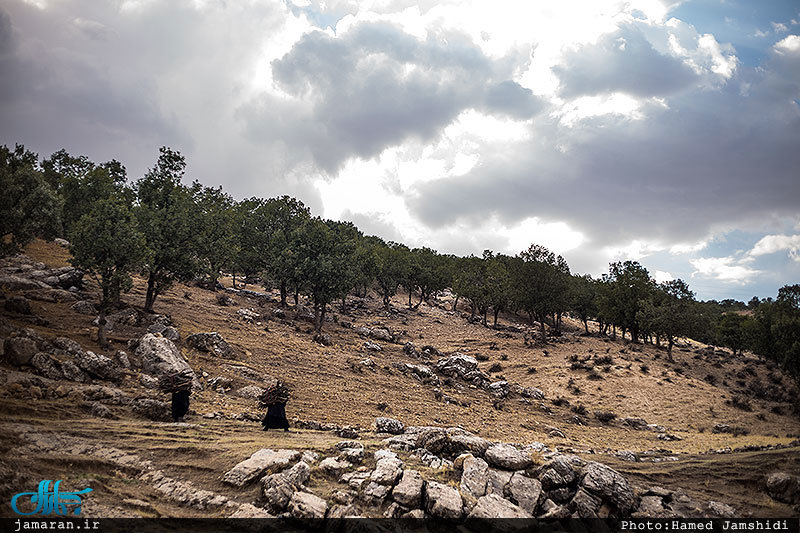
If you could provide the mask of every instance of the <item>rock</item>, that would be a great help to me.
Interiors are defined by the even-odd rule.
[[[82,271],[73,267],[64,267],[57,270],[58,275],[57,277],[58,281],[57,286],[66,289],[74,286],[80,288],[82,284],[83,275],[84,275]]]
[[[464,493],[478,499],[486,494],[489,480],[489,468],[487,463],[483,459],[477,458],[471,455],[467,455],[463,460],[463,468],[460,483],[460,490]]]
[[[161,333],[163,337],[171,341],[176,342],[180,341],[180,334],[176,328],[171,326],[167,326]]]
[[[587,491],[581,488],[576,493],[569,505],[569,508],[581,518],[596,518],[599,509],[602,503],[600,499],[594,496]]]
[[[468,518],[492,519],[497,518],[533,518],[533,516],[518,506],[496,494],[489,494],[478,499],[477,503],[468,516]]]
[[[19,366],[30,364],[33,357],[40,351],[34,339],[27,337],[12,337],[5,340],[4,345],[4,357],[12,364]]]
[[[177,373],[190,372],[196,381],[196,376],[176,345],[171,341],[161,336],[149,333],[141,337],[135,351],[135,355],[139,358],[142,368],[145,372],[153,375],[159,377],[166,374]]]
[[[732,428],[729,424],[718,423],[714,425],[712,429],[712,433],[732,433]]]
[[[65,337],[56,337],[53,342],[56,347],[65,351],[72,354],[77,354],[83,352],[81,345],[77,342],[69,338]]]
[[[567,506],[558,505],[550,500],[546,500],[546,504],[548,501],[551,505],[547,507],[547,510],[545,510],[545,504],[542,509],[546,511],[537,518],[545,520],[553,520],[562,519],[570,517],[570,512]]]
[[[300,461],[291,468],[283,472],[273,474],[266,476],[262,479],[260,489],[262,497],[274,511],[279,512],[285,510],[294,492],[298,490],[308,479],[310,475],[310,468],[307,463]]]
[[[496,467],[508,470],[524,470],[533,464],[533,461],[529,455],[519,450],[515,447],[509,444],[500,443],[490,446],[485,452],[484,457],[488,463]]]
[[[155,378],[146,374],[142,374],[139,378],[139,383],[146,388],[151,389],[158,389],[158,380]]]
[[[223,338],[218,332],[205,332],[189,335],[186,339],[187,345],[200,351],[210,353],[218,357],[225,358],[234,358],[235,354],[232,348]]]
[[[363,447],[356,447],[354,448],[345,448],[340,451],[340,459],[352,463],[360,463],[364,458],[365,453]]]
[[[633,517],[650,517],[655,518],[662,517],[665,510],[663,506],[663,502],[661,497],[653,495],[646,495],[641,498],[640,503],[635,513],[631,513]]]
[[[56,244],[62,247],[68,247],[70,246],[70,242],[62,238],[56,238],[52,241]]]
[[[607,466],[596,462],[590,462],[583,468],[581,486],[593,494],[612,504],[624,515],[629,513],[634,509],[636,501],[632,490],[626,479],[619,473]]]
[[[87,374],[80,369],[76,364],[71,361],[62,361],[60,364],[60,368],[64,375],[64,378],[71,381],[82,382],[84,383],[90,381],[90,379]]]
[[[501,496],[505,496],[506,488],[510,482],[513,472],[498,470],[490,468],[489,471],[489,481],[487,487],[487,494],[497,494]]]
[[[457,490],[447,485],[432,481],[428,481],[425,485],[424,490],[424,498],[425,508],[429,514],[435,517],[453,520],[460,519],[463,515],[463,504],[461,496]]]
[[[629,418],[622,418],[621,421],[622,424],[636,430],[648,430],[648,425],[647,421],[641,418],[627,417]]]
[[[5,311],[20,314],[28,315],[32,314],[30,303],[28,299],[22,296],[12,296],[5,301],[4,306]]]
[[[488,391],[492,394],[497,398],[503,399],[507,397],[510,391],[508,382],[503,380],[491,383],[488,386]]]
[[[101,403],[97,402],[92,403],[91,411],[92,415],[99,418],[114,419],[118,419],[109,408]]]
[[[726,504],[719,502],[713,501],[709,501],[707,505],[707,509],[714,515],[724,518],[733,518],[737,516],[736,510],[730,506]]]
[[[507,488],[509,498],[521,508],[530,514],[535,515],[542,495],[542,483],[536,479],[527,476],[520,472],[515,472],[512,476]]]
[[[364,348],[368,351],[381,352],[383,348],[379,345],[375,343],[367,341],[363,344]]]
[[[491,443],[487,440],[474,435],[449,435],[451,453],[468,452],[477,457],[483,457],[487,449],[490,447]]]
[[[237,510],[227,518],[242,519],[267,518],[275,518],[275,517],[263,509],[254,506],[254,505],[247,503],[243,503],[238,506]]]
[[[315,334],[312,340],[315,342],[324,346],[331,346],[333,342],[331,336],[326,333],[319,333]]]
[[[362,486],[366,484],[371,474],[370,472],[366,471],[363,472],[359,471],[354,472],[350,472],[342,475],[339,479],[339,483],[345,483],[351,488],[355,490],[360,490]]]
[[[49,288],[47,289],[35,289],[24,292],[24,296],[30,300],[42,301],[55,303],[66,302],[73,302],[77,300],[76,296],[72,293],[66,290]]]
[[[77,366],[86,372],[90,375],[99,379],[115,381],[121,378],[121,371],[113,361],[104,355],[96,354],[91,351],[77,353],[75,360]]]
[[[139,415],[150,420],[166,422],[172,421],[171,407],[170,403],[156,400],[149,398],[138,398],[131,403],[131,407],[134,412]]]
[[[410,342],[406,342],[403,346],[403,353],[407,355],[412,357],[416,357],[417,355],[417,351],[413,343],[414,342],[408,341]]]
[[[310,493],[298,491],[291,496],[288,507],[289,511],[293,517],[300,519],[319,519],[324,518],[328,507],[324,499]]]
[[[355,495],[353,492],[344,490],[336,490],[331,493],[331,500],[335,503],[342,505],[348,505],[352,503],[355,499]]]
[[[0,288],[1,288],[7,291],[14,291],[33,290],[43,288],[50,288],[47,284],[37,281],[17,276],[9,275],[0,275]]]
[[[577,475],[570,461],[563,456],[557,456],[541,469],[541,474],[539,478],[544,489],[550,490],[572,484],[577,479]]]
[[[286,468],[292,463],[299,459],[300,453],[294,450],[278,449],[279,450],[265,449],[261,449],[254,453],[247,459],[237,464],[223,476],[222,481],[233,486],[241,487],[246,485],[265,473],[270,473],[282,470]]]
[[[385,457],[378,460],[370,478],[373,482],[390,487],[394,485],[400,477],[402,473],[403,462],[396,457]]]
[[[72,310],[80,314],[92,316],[97,316],[98,312],[94,304],[90,301],[82,300],[84,301],[79,301],[73,304],[71,307]]]
[[[405,425],[400,421],[395,419],[384,417],[378,417],[375,421],[376,432],[382,433],[401,434],[405,431]]]
[[[337,505],[328,510],[327,519],[355,518],[362,518],[356,507],[349,505]]]
[[[361,496],[362,500],[366,503],[372,506],[378,506],[388,497],[391,487],[386,485],[377,483],[374,481],[369,481],[364,487]]]
[[[409,508],[416,508],[421,507],[424,484],[424,480],[418,471],[410,469],[406,469],[403,473],[401,479],[395,486],[392,491],[392,497],[396,502]]]
[[[768,494],[775,500],[789,504],[796,504],[800,503],[800,477],[783,472],[776,472],[769,475],[766,480],[766,489]]]
[[[51,357],[48,353],[42,352],[37,352],[31,359],[30,364],[40,372],[41,374],[50,379],[64,379],[64,375],[61,369],[61,366],[57,360]]]
[[[265,389],[261,387],[253,385],[249,385],[239,389],[234,392],[234,394],[240,397],[244,398],[257,400],[265,391]]]
[[[339,475],[345,471],[352,469],[353,466],[350,462],[333,457],[328,457],[320,461],[319,468],[328,473],[331,474]]]
[[[420,509],[415,509],[401,515],[400,518],[410,519],[415,520],[421,520],[426,518],[425,512]]]

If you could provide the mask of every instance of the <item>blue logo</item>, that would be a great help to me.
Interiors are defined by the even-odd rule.
[[[74,513],[75,516],[80,515],[82,502],[81,495],[92,491],[92,488],[86,488],[80,491],[72,492],[59,492],[60,479],[54,483],[52,492],[48,491],[52,480],[44,480],[39,483],[37,492],[24,492],[14,495],[11,500],[11,508],[18,514],[24,516],[28,516],[36,514],[49,515],[53,513],[62,516],[69,514],[69,507],[75,506]],[[30,512],[23,512],[18,509],[17,504],[17,500],[21,497],[30,497],[30,503],[36,506],[34,510]]]

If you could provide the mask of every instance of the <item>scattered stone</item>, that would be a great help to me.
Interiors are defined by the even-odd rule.
[[[307,492],[297,491],[291,497],[288,507],[289,511],[293,517],[300,519],[319,519],[324,518],[328,507],[325,500],[313,494]]]
[[[234,394],[240,397],[250,399],[257,400],[265,392],[264,388],[254,385],[249,385],[239,389],[234,392]]]
[[[28,315],[32,314],[30,303],[28,299],[22,296],[12,296],[5,301],[4,306],[5,311],[19,314]]]
[[[270,473],[282,470],[286,468],[291,464],[299,459],[300,453],[294,450],[280,449],[276,450],[268,449],[261,449],[254,453],[247,459],[237,464],[223,476],[222,481],[233,486],[241,487],[246,485],[265,473]]]
[[[526,453],[509,444],[500,443],[489,446],[484,455],[487,462],[493,466],[508,470],[524,470],[533,464],[531,457]]]
[[[395,419],[384,417],[377,417],[375,423],[376,431],[380,433],[401,434],[405,431],[405,425],[400,421]]]
[[[320,461],[319,468],[330,474],[339,475],[345,471],[350,470],[353,466],[350,462],[333,457],[328,457]]]
[[[156,421],[167,422],[172,421],[171,406],[169,403],[148,398],[137,398],[131,404],[132,410],[137,414],[145,418]]]
[[[30,364],[32,359],[39,351],[37,344],[33,339],[26,337],[13,337],[5,340],[4,347],[4,357],[12,364],[19,366]]]
[[[74,303],[71,307],[72,310],[80,314],[92,316],[96,316],[98,312],[94,304],[90,301],[82,300]]]
[[[378,344],[368,341],[363,344],[364,348],[368,351],[380,352],[382,351],[382,347]]]
[[[396,502],[409,508],[416,508],[421,507],[424,484],[424,480],[418,471],[410,469],[405,469],[400,480],[392,491],[392,497]]]
[[[583,468],[583,477],[580,485],[595,495],[599,496],[605,501],[609,502],[615,506],[622,515],[624,515],[632,511],[635,506],[635,497],[631,488],[627,481],[621,474],[607,466],[596,462],[590,462]]]
[[[121,371],[113,361],[104,355],[96,354],[91,351],[76,353],[75,361],[78,367],[86,372],[90,375],[99,379],[114,381],[119,380],[121,376]]]
[[[713,501],[709,501],[707,505],[708,511],[719,517],[726,518],[733,518],[737,516],[736,510],[732,507],[726,504],[719,502]]]
[[[192,374],[193,380],[196,380],[196,376],[176,345],[171,341],[159,335],[147,333],[141,338],[135,350],[135,354],[139,360],[144,371],[157,377],[167,374],[188,372]]]
[[[291,468],[282,472],[265,476],[262,480],[260,490],[262,497],[274,511],[279,512],[285,510],[292,496],[308,479],[310,475],[310,467],[304,461],[300,461]]]
[[[30,364],[40,372],[44,376],[50,379],[64,379],[64,375],[61,366],[57,360],[51,357],[48,353],[42,352],[37,352],[31,359]]]
[[[187,345],[200,351],[213,354],[218,357],[230,359],[235,357],[233,349],[218,332],[204,332],[190,335],[186,338]]]
[[[533,518],[533,516],[518,506],[496,494],[489,494],[478,499],[477,503],[470,513],[468,518],[479,518],[483,519],[496,518]]]
[[[459,519],[463,516],[463,504],[461,496],[455,488],[433,481],[429,481],[425,483],[424,494],[424,498],[425,508],[429,514],[435,517],[454,520]]]
[[[333,342],[331,336],[326,333],[321,333],[314,335],[312,340],[315,342],[324,346],[331,346]]]
[[[91,411],[92,415],[99,418],[114,419],[118,419],[109,408],[101,403],[97,402],[92,403]]]
[[[766,480],[766,485],[767,493],[774,499],[789,504],[796,504],[800,503],[800,477],[784,472],[776,472],[769,475]]]

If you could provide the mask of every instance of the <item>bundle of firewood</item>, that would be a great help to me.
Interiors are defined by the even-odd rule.
[[[162,375],[159,379],[159,389],[167,393],[173,393],[184,390],[188,391],[191,390],[193,377],[191,371],[187,370],[179,372],[174,372]]]
[[[262,406],[268,406],[288,402],[290,396],[290,392],[287,386],[282,382],[278,380],[273,384],[265,389],[259,398],[259,401]]]

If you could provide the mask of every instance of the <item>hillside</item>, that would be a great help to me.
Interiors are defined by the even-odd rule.
[[[675,349],[672,363],[661,348],[582,333],[582,326],[567,319],[564,334],[544,344],[529,342],[536,332],[521,316],[501,315],[498,329],[468,322],[466,310],[452,310],[453,300],[445,296],[410,311],[405,294],[397,295],[388,314],[377,297],[348,298],[344,311],[336,303],[323,330],[331,337],[329,347],[312,341],[313,330],[304,301],[281,310],[276,294],[228,290],[215,292],[188,285],[175,285],[156,301],[156,316],[141,313],[145,284],[137,277],[133,289],[122,297],[127,307],[110,316],[112,349],[103,350],[96,342],[95,316],[74,310],[76,301],[96,300],[96,287],[86,279],[83,291],[65,294],[22,288],[5,292],[6,303],[25,294],[32,314],[6,304],[0,329],[4,339],[27,327],[46,342],[61,336],[74,340],[84,349],[118,361],[123,350],[133,365],[110,383],[93,380],[113,391],[81,390],[92,385],[44,378],[33,368],[2,362],[2,498],[45,479],[63,479],[69,485],[91,481],[95,497],[86,508],[118,516],[227,516],[226,507],[205,509],[168,498],[143,481],[148,467],[243,504],[258,499],[255,487],[235,491],[219,480],[225,472],[260,448],[286,448],[330,455],[343,436],[359,436],[368,453],[381,448],[384,435],[374,434],[375,417],[390,417],[410,426],[459,427],[483,439],[513,443],[523,448],[537,442],[552,450],[603,463],[626,475],[639,492],[656,485],[684,495],[699,506],[688,515],[704,514],[709,500],[729,504],[738,515],[785,516],[793,514],[792,506],[772,499],[763,488],[765,475],[775,471],[800,472],[797,443],[800,421],[791,409],[799,390],[779,369],[752,355],[737,356],[687,340]],[[173,325],[180,337],[177,343],[204,388],[192,393],[186,424],[150,421],[131,406],[137,398],[169,399],[150,387],[136,366],[135,343],[150,328],[163,331]],[[276,378],[284,379],[293,393],[286,411],[294,427],[292,433],[262,432],[258,422],[262,415],[252,391]],[[50,269],[68,265],[68,251],[56,244],[37,241],[26,249],[27,258],[6,260],[6,273],[38,261]],[[233,350],[223,357],[188,346],[186,338],[201,332],[217,332]],[[402,460],[422,470],[424,478],[457,484],[453,471],[407,453]],[[327,499],[342,485],[313,467],[308,487]],[[116,448],[122,455],[93,453],[103,448]],[[475,357],[478,373],[462,365]],[[127,465],[119,459],[125,454],[136,457]]]

